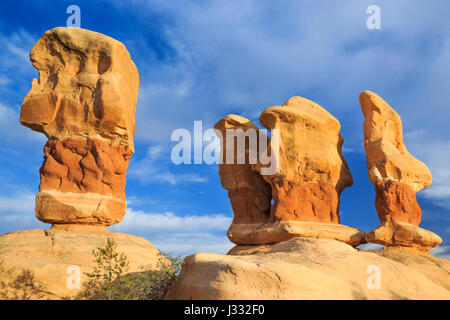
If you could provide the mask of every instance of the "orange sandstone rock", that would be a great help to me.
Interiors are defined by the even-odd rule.
[[[356,249],[342,242],[329,239],[318,239],[297,237],[286,241],[264,246],[246,247],[236,247],[226,255],[207,253],[199,253],[185,257],[180,274],[164,299],[197,300],[243,300],[324,299],[348,300],[377,299],[381,300],[412,299],[450,299],[450,261],[427,254],[401,250],[365,251]],[[368,281],[370,266],[377,266],[381,271],[380,286],[375,289]]]
[[[47,31],[34,46],[30,53],[30,59],[39,73],[39,80],[33,79],[31,89],[23,101],[20,118],[22,124],[36,131],[44,133],[49,139],[44,148],[44,162],[40,170],[41,182],[36,199],[36,215],[39,220],[55,224],[85,224],[105,226],[121,222],[126,210],[125,195],[126,173],[128,162],[134,151],[133,137],[135,128],[134,118],[139,82],[139,77],[137,69],[124,45],[116,40],[101,34],[83,29],[58,27]]]
[[[421,217],[421,211],[415,198],[415,193],[431,185],[432,177],[430,171],[423,163],[413,157],[406,148],[403,141],[402,124],[400,116],[380,97],[371,91],[365,91],[360,94],[360,103],[365,119],[363,126],[364,130],[364,143],[366,154],[368,172],[370,181],[375,185],[376,193],[376,207],[381,221],[405,222],[419,225]]]
[[[417,202],[415,193],[412,187],[406,184],[391,180],[387,180],[385,181],[378,181],[375,185],[375,190],[376,194],[375,201],[375,206],[377,210],[379,218],[381,222],[404,222],[413,224],[417,226],[419,225],[421,218],[421,210]]]
[[[222,186],[228,190],[234,213],[234,220],[227,233],[230,241],[240,245],[255,245],[279,242],[300,236],[333,239],[355,246],[366,242],[365,232],[339,224],[339,196],[344,188],[353,185],[352,177],[342,153],[343,138],[339,135],[340,123],[323,108],[311,101],[300,97],[292,97],[283,106],[267,108],[261,115],[260,121],[266,128],[278,130],[280,139],[279,150],[273,150],[269,147],[258,145],[256,164],[250,162],[252,148],[246,145],[245,152],[245,163],[236,163],[237,148],[227,150],[226,146],[229,142],[225,135],[226,129],[242,129],[245,133],[258,129],[255,124],[244,118],[233,115],[226,116],[216,124],[215,128],[222,133],[222,158],[228,152],[235,152],[234,164],[219,164],[219,170]],[[263,164],[261,160],[261,152],[266,152],[266,156],[272,156],[277,165]],[[262,169],[270,166],[276,168],[274,174],[264,175]],[[271,139],[278,137],[273,130]],[[269,205],[273,197],[273,206]]]
[[[244,134],[248,131],[253,131],[256,143],[258,141],[260,133],[257,126],[249,120],[236,115],[228,115],[216,123],[214,128],[220,132],[222,136],[221,143],[221,156],[222,162],[219,166],[219,174],[223,188],[228,190],[228,195],[230,199],[234,214],[233,224],[250,223],[264,223],[268,221],[270,212],[271,200],[271,189],[269,184],[265,182],[261,175],[252,169],[249,151],[249,139],[245,140],[245,148],[243,148],[245,158],[242,164],[238,164],[238,139],[233,135],[228,136],[229,139],[234,139],[233,148],[229,147],[229,151],[233,152],[232,159],[232,163],[227,163],[227,145],[231,143],[227,138],[227,130],[233,130],[234,134],[239,128]]]
[[[394,247],[395,248],[409,248],[421,251],[427,251],[439,245],[442,241],[442,240],[439,236],[432,232],[409,223],[399,222],[385,222],[367,234],[367,240],[370,242],[376,243],[384,245],[388,248]]]
[[[404,145],[401,118],[381,97],[370,91],[365,91],[360,94],[359,100],[365,119],[363,126],[364,130],[364,140],[369,178],[375,187],[375,204],[381,224],[379,227],[369,233],[367,239],[371,242],[380,243],[389,246],[414,247],[425,251],[441,243],[439,236],[431,232],[418,227],[421,220],[421,210],[417,202],[415,193],[431,185],[432,177],[430,171],[425,165],[410,154]]]
[[[270,107],[261,113],[260,122],[268,129],[278,129],[280,134],[279,165],[277,172],[273,175],[265,175],[264,179],[271,184],[274,201],[271,213],[271,221],[311,221],[331,223],[339,223],[339,197],[344,188],[351,186],[353,182],[352,177],[342,153],[343,139],[339,133],[340,127],[339,121],[318,104],[301,97],[292,97],[281,106]]]
[[[76,28],[58,27],[45,32],[32,49],[30,53],[30,60],[39,73],[39,80],[34,79],[31,84],[31,89],[23,101],[20,118],[22,124],[36,131],[44,133],[47,137],[62,140],[68,137],[105,139],[116,144],[121,144],[129,147],[131,154],[134,153],[133,137],[135,128],[135,122],[134,118],[139,82],[139,78],[137,69],[124,45],[115,39],[92,31]]]

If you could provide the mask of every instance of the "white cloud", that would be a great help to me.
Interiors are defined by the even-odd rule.
[[[34,212],[35,200],[35,195],[31,193],[25,192],[26,193],[17,194],[12,197],[3,197],[5,196],[0,197],[0,212],[4,213],[11,212],[17,212],[21,213],[30,212]]]
[[[407,146],[412,155],[416,157],[428,166],[433,176],[433,180],[431,186],[419,193],[418,195],[430,199],[436,204],[446,209],[450,210],[450,168],[449,164],[450,154],[450,140],[444,141],[434,139],[431,134],[427,134],[423,131],[413,131],[405,135],[406,146]]]
[[[121,223],[113,228],[123,231],[130,231],[134,230],[139,231],[146,231],[151,232],[155,231],[180,232],[180,231],[187,232],[222,231],[226,231],[231,223],[232,218],[223,214],[201,215],[192,215],[178,216],[172,212],[158,213],[148,213],[138,210],[134,210],[128,207],[126,216]]]
[[[160,250],[186,255],[198,252],[204,252],[225,253],[234,245],[226,238],[226,231],[231,224],[232,218],[222,214],[200,215],[190,215],[180,216],[170,212],[162,213],[149,213],[129,208],[122,222],[109,228],[112,231],[135,234],[146,238],[154,244]]]
[[[399,111],[408,128],[421,128],[433,133],[433,138],[443,141],[450,138],[449,133],[434,133],[435,127],[445,129],[450,119],[445,91],[450,85],[449,62],[450,50],[449,23],[445,14],[448,4],[443,2],[432,6],[401,1],[381,4],[382,30],[369,31],[366,26],[366,9],[372,1],[318,2],[285,1],[277,7],[261,1],[230,2],[216,1],[196,1],[183,6],[156,1],[133,1],[140,12],[158,12],[169,20],[159,35],[172,51],[167,59],[158,58],[153,48],[146,48],[141,70],[142,82],[137,110],[136,138],[148,142],[167,142],[173,129],[190,126],[193,120],[202,120],[206,123],[211,124],[231,112],[255,119],[265,107],[281,104],[292,95],[302,95],[314,100],[314,95],[322,98],[317,102],[345,122],[343,126],[346,150],[361,150],[362,134],[362,116],[358,102],[358,93],[367,88],[379,93]],[[146,44],[145,38],[137,36],[129,42]]]
[[[13,74],[17,75],[19,73],[28,73],[33,72],[34,68],[33,68],[29,59],[29,52],[37,40],[37,38],[23,29],[20,29],[8,35],[0,34],[0,40],[2,44],[0,51],[2,58],[0,62],[0,66],[3,70],[8,69],[14,72]]]
[[[428,252],[435,256],[440,258],[444,258],[445,259],[450,260],[450,246],[440,246],[433,248]]]
[[[5,105],[0,102],[0,133],[2,144],[3,146],[32,145],[36,145],[36,143],[42,142],[42,146],[46,139],[44,135],[40,133],[31,130],[21,125],[19,121],[19,113],[14,109]]]
[[[384,245],[377,244],[373,243],[365,243],[367,244],[362,244],[358,246],[358,249],[363,250],[380,250],[384,248]]]
[[[10,196],[0,196],[0,233],[9,232],[33,228],[39,228],[48,227],[48,225],[42,223],[36,219],[34,211],[35,207],[35,195],[28,191],[23,191]]]
[[[155,240],[151,242],[160,250],[167,252],[183,255],[188,255],[200,252],[223,254],[225,254],[235,245],[227,239],[226,235],[215,235],[206,233],[204,234],[193,234],[179,235],[175,234],[168,237],[155,237]]]
[[[32,78],[37,76],[37,72],[32,65],[29,59],[29,52],[37,39],[34,36],[22,29],[20,29],[9,34],[0,33],[0,42],[3,44],[0,47],[0,79],[0,133],[2,146],[31,145],[36,144],[37,141],[44,141],[45,137],[42,134],[34,132],[29,129],[22,126],[19,121],[19,116],[20,104],[23,98],[29,89]]]

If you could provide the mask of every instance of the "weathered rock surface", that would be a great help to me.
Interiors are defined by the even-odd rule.
[[[122,220],[126,209],[124,192],[128,162],[134,151],[133,137],[135,126],[134,118],[139,82],[138,71],[124,45],[118,41],[104,35],[83,29],[58,27],[47,31],[30,51],[30,59],[39,73],[39,80],[34,79],[31,84],[32,88],[23,101],[20,122],[33,130],[44,133],[49,139],[44,149],[44,162],[40,170],[41,182],[36,201],[36,215],[39,220],[50,223],[75,223],[101,225],[112,225]]]
[[[368,172],[370,181],[375,185],[376,196],[375,203],[380,221],[404,222],[419,225],[421,218],[421,212],[414,193],[427,187],[431,184],[432,178],[430,171],[423,163],[413,157],[406,148],[403,141],[402,124],[400,116],[380,97],[371,91],[365,91],[360,94],[360,103],[365,119],[363,126],[364,130],[364,143],[366,154]]]
[[[418,227],[421,220],[421,211],[416,198],[416,192],[430,186],[433,177],[426,165],[413,157],[406,148],[403,141],[402,124],[400,116],[380,97],[371,91],[365,91],[360,94],[359,100],[365,119],[363,126],[364,130],[364,140],[369,178],[375,187],[375,205],[381,225],[367,235],[367,241],[393,246],[410,247],[426,251],[437,245],[442,241],[438,236],[431,232]]]
[[[339,121],[318,104],[301,97],[293,97],[281,106],[270,107],[263,111],[260,117],[261,124],[269,130],[278,129],[280,136],[277,173],[270,175],[263,175],[264,179],[271,184],[274,203],[272,207],[270,221],[309,221],[329,223],[339,223],[339,196],[343,189],[353,184],[352,177],[342,153],[343,140],[339,133],[340,127]]]
[[[412,224],[401,222],[385,222],[367,234],[367,241],[384,245],[391,247],[409,247],[424,251],[427,251],[434,247],[438,246],[442,241],[442,240],[439,236],[432,232],[421,228]]]
[[[139,83],[139,78],[137,69],[124,45],[118,41],[105,35],[84,29],[76,28],[57,27],[44,33],[32,49],[30,53],[30,60],[39,73],[39,80],[34,79],[31,84],[32,88],[23,101],[20,119],[21,123],[36,131],[43,132],[49,138],[55,138],[61,140],[75,136],[80,137],[103,138],[128,147],[133,154],[134,150],[133,139],[135,124],[134,115]]]
[[[406,252],[396,249],[377,251],[361,251],[339,241],[324,239],[294,238],[288,241],[272,245],[236,248],[229,252],[239,255],[224,255],[200,253],[186,257],[180,276],[165,298],[168,299],[324,299],[450,299],[450,261],[438,258],[426,253],[422,254]],[[373,266],[379,267],[380,285],[378,289],[374,280]]]
[[[250,151],[249,137],[241,145],[246,147],[240,150],[238,149],[238,139],[233,135],[227,135],[227,129],[236,134],[237,130],[242,130],[243,133],[254,134],[254,142],[258,143],[260,133],[258,127],[248,119],[235,115],[228,115],[216,123],[214,128],[221,132],[221,156],[222,162],[219,166],[219,174],[222,187],[228,190],[228,194],[234,214],[233,225],[245,223],[264,223],[268,221],[270,213],[271,201],[271,190],[270,186],[256,170],[252,169],[252,162],[256,165],[258,154],[257,147]],[[238,160],[238,152],[242,153],[243,158],[240,164]],[[229,158],[232,162],[227,161],[227,150],[233,153]],[[254,161],[250,161],[251,152],[253,152]]]
[[[111,225],[121,221],[126,209],[125,196],[126,174],[130,155],[126,147],[100,140],[67,138],[62,141],[54,140],[49,140],[44,148],[44,162],[40,170],[41,181],[40,190],[36,197],[36,215],[39,220],[50,223],[78,223],[100,225]]]
[[[358,229],[339,224],[302,221],[281,221],[277,222],[262,224],[232,224],[227,233],[229,239],[234,243],[240,245],[248,245],[271,244],[288,240],[294,237],[304,237],[339,240],[348,244],[354,247],[366,242],[366,233]]]
[[[228,238],[236,244],[245,245],[263,244],[284,241],[296,236],[336,239],[355,246],[365,242],[365,233],[357,229],[339,225],[339,196],[344,188],[353,185],[352,177],[342,153],[343,140],[339,133],[340,127],[339,121],[316,103],[300,97],[293,97],[280,107],[271,107],[262,112],[260,121],[272,134],[272,140],[279,138],[278,143],[271,144],[267,136],[262,136],[257,126],[247,119],[234,115],[229,115],[220,120],[214,127],[221,132],[222,159],[223,163],[218,166],[222,186],[227,189],[234,213],[234,220],[228,231]],[[261,138],[266,143],[257,147],[245,143],[245,158],[242,162],[237,161],[240,153],[236,146],[237,138],[227,135],[227,130],[238,130],[250,137],[257,141]],[[275,168],[274,173],[268,175],[262,172],[269,167]],[[277,164],[262,162],[262,156],[269,158]],[[235,152],[233,157],[226,157],[230,152]],[[227,147],[234,140],[234,148]],[[231,158],[234,163],[225,162]]]
[[[44,295],[43,299],[58,299],[75,296],[80,291],[76,289],[69,289],[67,285],[70,276],[75,274],[67,268],[73,265],[80,267],[82,284],[87,278],[84,272],[91,272],[95,264],[92,254],[92,250],[105,245],[108,238],[113,238],[116,242],[118,251],[126,254],[130,264],[129,272],[138,272],[140,266],[155,265],[159,258],[159,252],[151,243],[144,239],[136,236],[113,232],[93,226],[71,225],[66,227],[60,225],[48,230],[37,229],[14,232],[0,235],[0,261],[3,261],[5,268],[12,269],[17,272],[27,269],[33,272],[37,284],[43,285]],[[18,275],[13,272],[12,277]]]

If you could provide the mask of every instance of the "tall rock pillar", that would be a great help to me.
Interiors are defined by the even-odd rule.
[[[427,166],[415,158],[408,152],[403,141],[402,124],[400,116],[378,95],[369,91],[365,91],[360,94],[359,100],[365,119],[363,126],[364,130],[364,144],[366,155],[369,178],[375,188],[375,206],[382,225],[368,233],[367,240],[371,242],[397,247],[412,247],[422,250],[427,250],[439,244],[442,240],[436,234],[418,227],[421,220],[421,210],[416,199],[416,192],[428,187],[432,181],[432,176]]]
[[[39,78],[32,81],[32,87],[23,101],[20,118],[20,122],[33,130],[44,133],[48,137],[48,141],[44,148],[44,161],[40,171],[41,180],[36,200],[36,217],[42,221],[56,226],[77,224],[82,225],[107,226],[121,222],[126,210],[125,195],[126,173],[129,159],[134,153],[133,138],[135,127],[134,115],[139,83],[139,77],[137,69],[124,45],[116,40],[98,33],[82,29],[61,27],[46,31],[30,51],[30,58],[34,67],[38,70]]]

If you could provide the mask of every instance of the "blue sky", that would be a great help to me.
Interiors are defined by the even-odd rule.
[[[66,24],[68,5],[75,4],[81,8],[81,27],[108,35],[125,43],[140,72],[140,87],[136,115],[135,154],[130,162],[126,191],[129,210],[123,221],[110,229],[145,237],[162,250],[182,254],[205,252],[225,253],[232,245],[225,236],[233,214],[225,191],[221,188],[216,165],[173,165],[170,158],[172,131],[178,128],[193,129],[194,120],[202,120],[205,130],[226,114],[235,113],[258,123],[258,115],[267,107],[281,104],[291,96],[299,95],[319,103],[341,121],[345,155],[355,183],[341,195],[341,223],[368,231],[380,224],[374,206],[374,190],[368,179],[363,143],[362,114],[358,101],[359,92],[369,89],[381,95],[402,116],[405,142],[409,151],[429,167],[433,175],[433,186],[417,194],[423,213],[421,226],[439,234],[445,240],[433,253],[443,256],[450,256],[450,129],[450,26],[448,1],[433,1],[432,5],[422,1],[230,1],[134,1],[15,1],[0,2],[0,162],[0,233],[47,226],[34,218],[34,196],[38,189],[45,137],[20,125],[18,118],[21,103],[37,73],[29,62],[28,51],[46,30]],[[381,30],[369,30],[366,26],[367,6],[377,4],[381,10]]]

